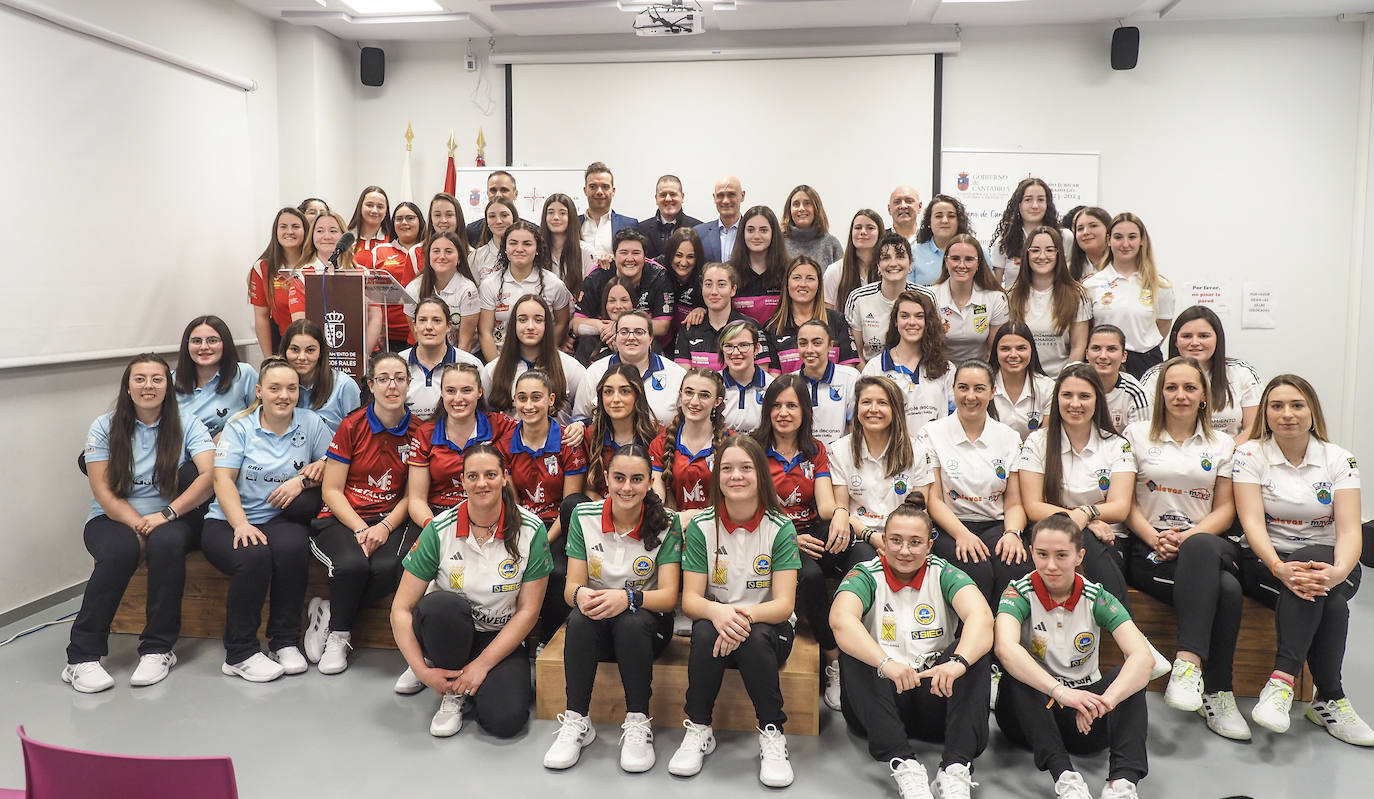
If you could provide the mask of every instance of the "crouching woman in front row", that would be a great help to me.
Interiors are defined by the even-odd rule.
[[[989,701],[993,616],[975,581],[950,562],[930,554],[933,525],[920,500],[912,499],[893,510],[878,541],[879,557],[858,565],[839,583],[829,620],[841,650],[842,712],[850,728],[867,737],[870,755],[889,764],[902,797],[926,796],[926,773],[907,737],[944,743],[944,752],[934,785],[940,797],[969,796],[972,762],[986,747],[989,734],[986,708]]]
[[[1116,597],[1097,584],[1086,580],[1077,572],[1084,558],[1083,539],[1086,534],[1068,514],[1058,512],[1036,523],[1029,540],[1036,571],[1011,583],[1002,595],[995,621],[995,651],[1005,673],[996,712],[999,728],[1014,742],[1033,751],[1036,766],[1055,778],[1056,795],[1065,799],[1092,799],[1081,774],[1074,770],[1069,756],[1110,749],[1109,768],[1101,799],[1135,799],[1136,785],[1148,771],[1146,748],[1147,710],[1143,689],[1148,681],[1152,660],[1148,644]],[[1122,666],[1103,676],[1098,669],[1099,642],[1103,630],[1110,633],[1126,659]]]
[[[414,549],[404,558],[402,578],[391,607],[391,625],[395,641],[416,677],[442,697],[429,731],[438,738],[458,733],[468,701],[474,702],[477,723],[491,735],[506,739],[520,733],[528,719],[531,689],[525,640],[537,620],[552,565],[545,530],[537,516],[519,506],[501,453],[489,443],[478,443],[466,449],[462,473],[468,499],[427,522]],[[425,594],[431,580],[437,590]]]

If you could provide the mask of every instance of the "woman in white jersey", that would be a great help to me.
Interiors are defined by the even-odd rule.
[[[1245,361],[1227,356],[1225,334],[1221,321],[1211,309],[1204,306],[1193,306],[1186,309],[1176,318],[1168,340],[1169,357],[1187,356],[1196,360],[1208,376],[1210,388],[1207,399],[1214,428],[1233,438],[1236,444],[1243,443],[1249,436],[1257,411],[1261,386],[1255,369]],[[1160,374],[1160,367],[1151,367],[1140,379],[1149,394],[1153,394],[1153,384]]]
[[[1123,368],[1129,355],[1124,332],[1114,325],[1102,324],[1094,327],[1090,334],[1085,359],[1094,369],[1105,392],[1107,406],[1114,430],[1121,431],[1130,423],[1150,419],[1150,395],[1139,381]]]
[[[810,320],[799,327],[796,341],[801,364],[800,375],[807,389],[807,398],[811,407],[813,435],[828,446],[843,436],[848,429],[855,405],[854,387],[861,374],[854,368],[833,362],[830,357],[833,350],[833,334],[827,325],[818,320]]]
[[[1001,327],[992,343],[992,359],[990,363],[994,377],[993,405],[997,419],[1015,430],[1023,440],[1032,432],[1044,426],[1054,399],[1054,380],[1044,373],[1031,331],[1024,322],[1012,321]]]
[[[1109,250],[1102,269],[1085,279],[1083,285],[1093,304],[1094,325],[1111,324],[1124,330],[1127,343],[1126,371],[1138,379],[1147,369],[1163,360],[1159,347],[1172,322],[1175,305],[1174,291],[1170,282],[1157,271],[1150,237],[1141,219],[1128,212],[1116,215],[1108,231]]]
[[[983,250],[975,238],[967,233],[955,236],[946,249],[939,278],[932,288],[945,335],[946,350],[951,360],[957,363],[973,358],[987,359],[990,340],[1009,318],[1007,298],[984,258]]]
[[[1284,373],[1268,381],[1250,440],[1236,447],[1232,474],[1237,513],[1248,545],[1241,558],[1241,578],[1246,594],[1276,608],[1277,648],[1275,667],[1252,712],[1252,721],[1278,734],[1288,730],[1294,681],[1305,661],[1314,676],[1315,694],[1305,716],[1338,739],[1355,745],[1374,746],[1374,732],[1354,711],[1341,683],[1351,599],[1359,587],[1361,573],[1360,482],[1357,462],[1349,451],[1329,441],[1322,408],[1311,385],[1299,376]]]
[[[907,424],[912,434],[916,435],[924,424],[949,415],[952,409],[952,388],[953,368],[946,351],[943,326],[935,302],[923,293],[909,289],[898,296],[891,309],[890,321],[882,351],[864,366],[861,373],[866,376],[884,376],[892,380],[902,393]]]
[[[1039,177],[1028,177],[1021,180],[1009,197],[1005,208],[987,247],[987,258],[996,276],[1003,286],[1013,285],[1021,266],[1021,255],[1030,232],[1038,226],[1058,224],[1059,215],[1054,205],[1053,194],[1048,184]]]
[[[452,329],[452,312],[446,301],[436,296],[422,298],[414,307],[412,322],[416,344],[398,353],[408,364],[411,377],[405,403],[418,418],[427,419],[432,417],[441,404],[441,380],[445,365],[462,362],[468,363],[480,369],[483,365],[477,357],[452,345],[449,340]]]
[[[1048,374],[1056,376],[1069,361],[1082,359],[1086,345],[1092,314],[1092,305],[1081,284],[1069,271],[1059,230],[1041,225],[1033,230],[1026,243],[1022,258],[1025,265],[1008,291],[1008,301],[1011,318],[1025,323],[1034,335],[1033,341],[1042,365]]]

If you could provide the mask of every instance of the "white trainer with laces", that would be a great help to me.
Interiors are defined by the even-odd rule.
[[[971,779],[971,773],[967,765],[954,763],[938,771],[931,787],[935,799],[970,799],[972,788],[979,785]]]
[[[1173,664],[1171,677],[1166,688],[1164,698],[1167,705],[1172,708],[1186,712],[1194,712],[1202,708],[1203,679],[1201,667],[1183,659],[1176,659]]]
[[[642,713],[628,712],[622,725],[620,761],[620,767],[628,773],[641,773],[651,770],[656,761],[651,724],[651,719]]]
[[[1135,784],[1123,778],[1119,778],[1106,783],[1100,795],[1100,799],[1138,799],[1138,795]]]
[[[788,757],[785,735],[775,725],[769,724],[759,730],[760,762],[759,778],[761,783],[769,787],[786,787],[792,784],[795,776]]]
[[[430,730],[431,735],[435,737],[450,737],[454,735],[461,729],[467,696],[459,694],[445,694],[442,698],[438,709],[432,718]]]
[[[561,726],[555,734],[557,738],[544,755],[543,766],[552,769],[566,769],[578,763],[582,749],[595,740],[596,733],[588,718],[574,711],[568,710],[556,716]]]
[[[1226,691],[1214,693],[1204,694],[1202,698],[1202,706],[1197,712],[1206,718],[1208,728],[1215,733],[1228,739],[1240,741],[1249,741],[1252,737],[1251,731],[1243,716],[1239,711],[1233,692]]]
[[[425,687],[410,667],[407,667],[396,680],[393,689],[395,693],[405,695],[412,695],[418,693]]]
[[[1281,734],[1287,732],[1291,723],[1290,715],[1293,699],[1293,686],[1276,678],[1270,678],[1264,686],[1252,711],[1251,718],[1258,725],[1273,732]]]
[[[61,679],[72,686],[76,691],[89,694],[102,692],[111,688],[115,682],[112,676],[106,671],[98,660],[69,664],[64,669],[61,675]]]
[[[236,664],[222,663],[220,671],[227,676],[237,676],[254,683],[262,683],[274,681],[286,673],[283,665],[269,658],[261,652],[257,652],[248,658]]]
[[[670,774],[682,777],[696,776],[703,768],[704,756],[710,754],[714,751],[716,744],[712,728],[708,725],[698,725],[685,718],[683,725],[686,731],[683,741],[670,760],[668,768]]]
[[[272,652],[272,656],[284,669],[286,675],[294,675],[303,673],[308,670],[308,661],[298,647],[288,646]]]
[[[306,657],[313,663],[318,663],[322,656],[329,631],[330,611],[330,601],[319,597],[312,597],[308,604],[308,626],[303,638],[303,643]]]
[[[144,687],[153,685],[160,682],[167,677],[171,668],[176,665],[177,661],[176,655],[171,652],[142,655],[137,666],[130,679],[130,685],[134,687]]]
[[[348,668],[348,655],[351,648],[351,632],[336,632],[330,631],[327,637],[322,655],[318,663],[320,673],[330,675],[341,673]]]
[[[1081,775],[1075,771],[1064,771],[1055,783],[1055,791],[1057,799],[1093,799]]]
[[[931,790],[927,782],[927,774],[925,768],[919,761],[912,759],[893,758],[889,763],[892,777],[897,784],[900,796],[904,799],[931,799]]]
[[[823,700],[827,707],[837,711],[841,709],[841,694],[840,669],[838,660],[824,666],[824,679]]]
[[[1374,730],[1357,715],[1347,697],[1336,700],[1317,700],[1312,702],[1305,714],[1310,721],[1324,727],[1328,733],[1339,740],[1353,745],[1369,747],[1374,745]]]

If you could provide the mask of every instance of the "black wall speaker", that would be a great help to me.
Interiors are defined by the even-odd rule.
[[[1139,53],[1140,31],[1138,27],[1119,27],[1113,31],[1111,46],[1111,67],[1115,70],[1130,70],[1136,67]]]
[[[363,85],[371,87],[382,87],[384,80],[385,58],[383,49],[372,47],[363,47],[361,51],[360,66],[361,81]],[[1113,63],[1115,66],[1115,49],[1113,49]]]

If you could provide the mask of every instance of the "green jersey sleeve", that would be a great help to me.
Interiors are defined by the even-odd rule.
[[[1123,623],[1131,620],[1130,614],[1111,593],[1105,590],[1099,590],[1093,604],[1092,611],[1095,622],[1104,630],[1112,632]]]
[[[836,593],[845,592],[851,593],[858,597],[862,604],[864,616],[868,613],[874,601],[876,593],[876,582],[871,574],[866,570],[857,566],[848,572],[840,582]]]
[[[585,561],[587,559],[585,541],[585,536],[583,532],[581,515],[575,511],[571,515],[567,532],[566,549],[567,557]]]
[[[771,551],[772,565],[772,571],[800,570],[801,564],[794,523],[789,519],[780,527],[775,536]]]
[[[426,582],[432,581],[437,574],[440,557],[439,537],[432,520],[423,529],[414,548],[405,557],[402,564],[405,570],[420,579]]]
[[[671,522],[670,529],[663,534],[656,556],[657,565],[674,564],[680,564],[683,559],[683,539],[677,514],[670,512]]]
[[[699,525],[700,515],[689,523],[683,538],[683,544],[682,567],[684,571],[704,574],[708,572],[707,563],[707,546],[705,536]],[[714,514],[702,514],[708,515],[714,520]]]
[[[975,585],[974,581],[962,570],[950,563],[942,560],[940,564],[940,589],[946,603],[952,608],[955,594],[965,586]]]
[[[1026,597],[1018,587],[1015,581],[1006,588],[1001,597],[997,610],[998,614],[1005,613],[1014,617],[1018,622],[1023,624],[1030,617],[1030,604]]]
[[[546,529],[540,522],[535,529],[531,540],[527,564],[521,582],[530,582],[545,577],[553,571],[553,564],[549,549]]]

